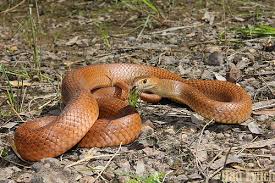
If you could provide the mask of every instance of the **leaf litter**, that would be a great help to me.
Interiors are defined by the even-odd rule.
[[[33,62],[34,52],[27,34],[29,29],[25,26],[29,8],[27,1],[0,2],[0,10],[5,19],[0,26],[1,53],[0,64],[5,67],[6,76],[0,71],[0,156],[0,176],[4,181],[31,182],[135,182],[207,182],[219,179],[224,170],[252,171],[262,170],[274,173],[275,156],[274,87],[275,74],[274,59],[274,40],[272,32],[275,20],[273,1],[253,3],[241,1],[222,5],[210,0],[205,4],[175,1],[171,4],[166,1],[156,1],[156,3],[147,0],[132,5],[129,1],[114,2],[108,1],[97,2],[81,1],[52,1],[38,2],[39,24],[41,31],[37,35],[41,66],[39,73]],[[241,125],[223,125],[210,122],[192,111],[187,107],[164,101],[156,105],[139,102],[135,98],[133,104],[137,103],[144,122],[144,133],[132,144],[118,148],[82,149],[76,147],[57,158],[52,158],[33,163],[21,161],[10,149],[8,137],[20,123],[32,118],[53,113],[58,114],[62,109],[60,93],[60,84],[65,73],[69,69],[96,63],[114,63],[126,63],[149,64],[177,72],[185,79],[214,79],[231,81],[245,88],[253,98],[253,113],[250,120]],[[243,38],[233,32],[231,28],[240,28]],[[14,103],[6,99],[8,92]],[[24,87],[25,93],[20,92]]]

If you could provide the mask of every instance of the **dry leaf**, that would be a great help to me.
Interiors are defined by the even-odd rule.
[[[1,128],[5,128],[10,129],[17,125],[19,123],[12,122],[10,122],[0,127]]]
[[[264,133],[262,131],[257,124],[253,121],[253,122],[248,123],[248,126],[247,124],[249,131],[250,129],[250,133],[251,132],[254,134],[259,134],[257,135]]]
[[[235,66],[236,65],[232,63],[230,64],[230,68],[229,72],[226,73],[226,80],[230,82],[235,83],[241,78],[241,73],[240,69]]]
[[[228,164],[233,163],[241,163],[244,161],[237,155],[228,155],[228,157],[224,156],[221,158],[213,162],[210,166],[211,169],[215,170]]]

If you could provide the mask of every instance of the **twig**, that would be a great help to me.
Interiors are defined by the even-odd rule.
[[[195,157],[196,165],[201,174],[207,179],[207,176],[204,171],[201,167],[201,163],[198,158],[197,155],[199,145],[200,146],[202,139],[203,133],[205,130],[205,128],[213,122],[213,119],[211,120],[206,124],[204,125],[201,131],[198,142],[196,146],[195,153]]]
[[[174,171],[172,170],[168,171],[164,176],[164,177],[162,181],[162,183],[164,183],[165,180],[168,175]]]
[[[26,0],[22,0],[21,2],[11,8],[7,9],[4,11],[0,12],[0,14],[4,13],[3,14],[9,13],[8,12],[13,10],[17,8],[18,6],[22,5],[25,1]]]
[[[82,159],[78,161],[73,163],[66,166],[66,168],[74,166],[86,161],[90,161],[88,160],[104,157],[109,157],[114,155],[103,155],[95,156],[92,154],[90,155],[89,155],[86,157],[85,157]]]
[[[25,121],[15,109],[9,101],[8,102],[8,103],[10,106],[12,110],[16,115],[19,119],[20,118],[21,121],[25,122]]]
[[[183,29],[192,28],[202,26],[203,24],[202,23],[200,24],[191,25],[185,26],[173,27],[166,29],[158,31],[156,31],[149,34],[162,34],[163,33],[175,31]]]
[[[99,180],[99,176],[100,178],[102,174],[107,168],[115,156],[117,156],[119,151],[121,150],[121,147],[122,143],[120,143],[120,145],[118,149],[113,156],[112,156],[104,167],[98,175],[94,180],[93,182],[95,182],[98,178]]]
[[[17,163],[13,161],[6,159],[0,156],[1,160],[2,158],[3,160],[15,165],[28,169],[31,169],[31,167],[23,165],[19,163]],[[22,159],[21,158],[21,160],[22,160]],[[25,160],[25,162],[26,162],[26,161]]]
[[[142,29],[137,37],[137,40],[139,40],[142,34],[147,26],[150,19],[150,15],[148,15]]]

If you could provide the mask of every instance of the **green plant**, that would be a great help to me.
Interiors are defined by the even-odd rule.
[[[37,37],[38,31],[37,24],[34,18],[33,17],[33,13],[32,9],[33,5],[31,4],[29,4],[29,23],[31,31],[31,44],[33,52],[33,61],[35,65],[36,71],[37,69],[37,74],[41,80],[41,63],[40,52],[40,48],[38,46],[38,42]]]
[[[244,37],[250,37],[248,38],[257,37],[263,37],[270,36],[275,37],[275,28],[271,26],[267,25],[257,25],[255,26],[249,26],[241,28],[234,28],[233,30],[238,34],[239,34]]]
[[[104,44],[107,48],[111,48],[111,45],[109,39],[110,38],[109,33],[107,30],[106,26],[104,24],[100,23],[96,23],[96,25],[98,29]]]
[[[21,88],[15,91],[12,86],[11,81],[9,79],[8,75],[4,66],[2,65],[0,65],[0,72],[3,73],[4,77],[7,82],[7,86],[6,91],[7,101],[13,112],[15,112],[17,115],[22,111],[23,95],[23,87],[19,87]],[[17,86],[23,86],[23,80],[21,80],[18,78],[17,82]],[[22,100],[19,100],[21,98]]]
[[[129,104],[130,105],[134,107],[137,107],[137,105],[139,97],[139,93],[136,89],[132,89],[129,94],[128,100]]]
[[[136,11],[143,12],[152,13],[152,12],[157,14],[160,15],[160,12],[156,6],[149,0],[122,0],[121,3],[125,5],[129,8]],[[147,11],[144,7],[144,6],[148,8],[151,12]]]
[[[163,180],[165,176],[165,174],[161,172],[154,172],[154,173],[146,177],[142,177],[138,176],[129,180],[127,183],[159,183],[163,182]]]

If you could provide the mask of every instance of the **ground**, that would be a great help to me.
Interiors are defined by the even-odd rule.
[[[0,1],[0,51],[0,109],[0,182],[119,182],[219,182],[244,177],[251,182],[255,182],[256,173],[266,178],[266,182],[275,182],[275,117],[275,47],[273,34],[253,34],[254,26],[261,25],[275,26],[275,9],[273,0],[257,1],[224,1],[156,0],[151,2],[146,0],[134,1],[107,1],[72,1],[60,0],[34,1]],[[118,148],[99,148],[87,149],[75,148],[58,157],[35,162],[25,162],[19,159],[12,150],[12,139],[15,129],[26,120],[47,115],[60,113],[62,109],[60,86],[64,74],[67,70],[97,63],[131,63],[151,65],[167,69],[177,73],[187,79],[196,79],[227,80],[239,84],[250,94],[253,101],[253,112],[250,119],[240,125],[225,125],[214,123],[201,117],[186,106],[179,105],[165,100],[157,105],[141,102],[138,107],[144,123],[144,131],[134,143]],[[239,31],[249,27],[253,28],[249,32]]]

